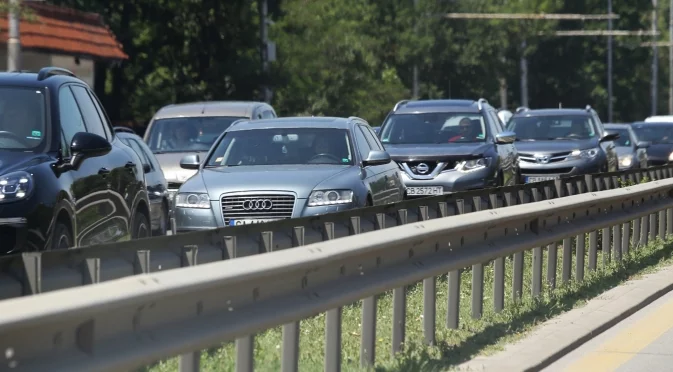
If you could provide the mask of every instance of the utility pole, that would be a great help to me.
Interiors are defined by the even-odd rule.
[[[413,66],[413,82],[412,93],[413,99],[418,99],[419,95],[419,76],[418,57],[416,54],[414,57],[415,60]],[[413,0],[414,12],[416,13],[418,9],[418,0]],[[418,19],[416,16],[415,21],[414,30],[417,35],[418,32]]]
[[[264,102],[269,103],[271,102],[271,91],[268,86],[269,74],[269,60],[271,59],[275,59],[275,52],[272,58],[270,58],[269,51],[274,48],[270,48],[271,44],[268,40],[268,5],[267,0],[259,0],[260,25],[261,51],[263,78],[264,83],[262,84],[263,98]]]
[[[669,114],[673,115],[673,47],[669,46],[669,106]],[[670,0],[669,11],[669,44],[673,42],[673,0]]]
[[[8,52],[7,69],[9,71],[17,71],[21,69],[21,46],[19,30],[20,18],[20,0],[9,0],[8,25],[8,35],[7,48]]]
[[[613,91],[612,80],[613,46],[613,40],[612,35],[609,35],[607,43],[607,79],[608,101],[608,122],[613,122]],[[612,0],[608,0],[608,14],[612,14]],[[608,19],[608,31],[611,32],[612,30],[612,19]]]
[[[651,94],[651,114],[652,116],[656,115],[657,111],[657,107],[658,79],[658,47],[656,44],[656,38],[657,37],[653,36],[653,46],[652,69]],[[652,32],[655,33],[657,29],[657,0],[652,0],[653,9],[652,12]]]

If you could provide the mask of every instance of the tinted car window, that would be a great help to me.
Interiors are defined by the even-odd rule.
[[[378,144],[380,143],[376,140],[376,136],[370,131],[372,130],[368,128],[363,126],[358,126],[359,129],[363,131],[363,133],[366,138],[369,145],[370,149],[375,150],[383,150],[383,148]]]
[[[137,154],[141,159],[143,163],[143,165],[150,165],[153,171],[155,169],[153,168],[152,163],[148,157],[142,149],[136,140],[127,138],[123,138],[122,141],[132,148]]]
[[[630,133],[627,129],[623,128],[625,129],[608,129],[609,132],[620,134],[618,139],[614,141],[616,147],[617,146],[628,147],[632,146],[632,142],[630,137]]]
[[[75,134],[79,132],[87,132],[78,106],[72,93],[69,87],[62,87],[59,92],[59,107],[61,128],[67,145],[63,150],[66,156],[69,152],[69,146]]]
[[[151,128],[147,143],[153,153],[170,152],[205,151],[209,150],[213,143],[234,121],[247,118],[239,117],[190,117],[188,118],[175,118],[161,119],[154,121]]]
[[[3,87],[0,90],[0,131],[7,132],[0,135],[0,149],[5,150],[18,150],[22,151],[31,150],[35,150],[43,146],[46,136],[46,108],[44,95],[41,90],[21,88]]]
[[[83,115],[88,131],[89,132],[100,136],[104,138],[110,139],[103,128],[103,124],[97,110],[85,88],[78,86],[72,86],[71,88]]]
[[[481,142],[485,142],[487,127],[482,115],[477,113],[426,113],[422,114],[401,114],[391,115],[382,126],[380,138],[383,144],[420,144]]]
[[[508,129],[515,132],[518,140],[544,140],[567,139],[586,139],[593,138],[597,136],[592,118],[584,115],[549,115],[551,116],[515,117],[510,120]]]
[[[114,130],[110,123],[108,118],[99,101],[93,92],[89,90],[87,90],[96,108],[103,123],[103,126],[108,138],[112,138]]]
[[[255,129],[229,132],[224,136],[205,165],[214,167],[221,166],[281,165],[298,164],[326,164],[353,165],[352,147],[346,130],[326,128],[290,128],[286,129]]]
[[[641,124],[635,124],[631,126],[639,140],[651,142],[653,144],[669,144],[673,143],[673,123],[669,124],[664,124],[658,123],[654,124],[646,123]]]
[[[360,129],[356,127],[356,128],[353,133],[354,133],[355,139],[361,159],[366,159],[369,154],[369,152],[371,149],[368,143],[364,134]]]

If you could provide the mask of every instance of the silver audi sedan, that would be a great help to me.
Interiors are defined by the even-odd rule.
[[[391,203],[403,200],[404,189],[397,166],[390,157],[367,122],[360,118],[308,117],[290,117],[251,121],[245,120],[234,123],[215,142],[202,161],[199,154],[186,155],[181,161],[181,168],[198,171],[179,188],[174,206],[177,233],[212,228],[269,222],[275,220],[317,215],[361,207]]]

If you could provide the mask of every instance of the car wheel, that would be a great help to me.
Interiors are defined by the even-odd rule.
[[[147,217],[144,213],[140,212],[136,212],[133,222],[132,238],[135,239],[146,238],[150,236],[151,228]]]
[[[68,226],[63,223],[59,222],[55,225],[54,231],[53,238],[51,246],[51,250],[67,249],[74,246],[73,239]]]

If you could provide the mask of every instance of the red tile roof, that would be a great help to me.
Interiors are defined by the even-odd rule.
[[[128,56],[124,53],[122,45],[118,42],[109,27],[104,24],[100,15],[42,3],[26,2],[24,6],[28,7],[33,19],[27,20],[22,18],[20,22],[20,37],[22,48],[27,49],[39,50],[70,55],[78,55],[91,57],[95,59],[128,59]],[[8,24],[7,15],[3,14],[0,18],[0,43],[7,44],[8,34]]]

